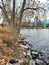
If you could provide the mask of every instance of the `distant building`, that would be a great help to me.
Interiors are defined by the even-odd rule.
[[[44,28],[47,28],[45,27],[49,24],[49,20],[41,20],[40,22],[42,23]]]

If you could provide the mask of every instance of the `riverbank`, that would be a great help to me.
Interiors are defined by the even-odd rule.
[[[0,27],[0,65],[6,65],[7,63],[7,61],[8,63],[10,59],[18,59],[24,62],[24,61],[28,63],[29,65],[28,60],[29,59],[27,59],[22,55],[22,51],[19,45],[19,43],[23,38],[24,37],[19,37],[15,40],[12,34],[11,36],[11,33],[9,33],[8,29]]]
[[[34,46],[34,43],[36,42],[36,44],[38,43],[36,41],[38,41],[39,42],[39,39],[42,40],[41,37],[43,38],[43,41],[42,42],[44,41],[44,39],[46,40],[45,37],[43,38],[42,36],[46,35],[47,34],[47,30],[44,29],[44,30],[41,29],[39,30],[39,29],[37,30],[37,29],[33,29],[32,33],[31,30],[28,29],[28,30],[26,30],[26,32],[24,30],[20,32],[22,33],[22,35],[16,39],[14,39],[13,35],[11,35],[11,33],[9,33],[9,31],[6,29],[5,28],[0,28],[0,65],[9,65],[9,63],[15,63],[15,62],[19,64],[19,62],[18,61],[20,61],[20,63],[21,65],[31,65],[33,61],[33,64],[36,64],[37,65],[37,64],[41,64],[44,63],[43,65],[48,65],[49,64],[49,60],[46,59],[46,57],[45,57],[45,53],[40,51],[41,49],[39,50],[35,48],[33,49]],[[38,34],[40,34],[39,38],[38,38],[38,40],[36,40],[38,36]],[[29,42],[29,39],[30,41],[34,41],[34,42]],[[37,45],[35,45],[36,46],[39,48]],[[44,32],[44,35],[43,35],[43,32]],[[30,38],[30,37],[33,37],[33,38]],[[23,36],[24,34],[25,36]],[[28,35],[29,35],[29,38]],[[47,37],[48,35],[46,36]],[[45,44],[46,42],[44,43]],[[42,32],[42,31],[44,31]],[[31,33],[29,34],[29,33]],[[42,33],[42,35],[41,34]],[[33,36],[32,35],[33,34]],[[34,40],[34,39],[36,39]],[[15,59],[13,60],[13,59]],[[42,31],[41,31],[42,30]],[[26,35],[25,34],[26,34]],[[35,36],[34,36],[35,35]],[[36,35],[37,35],[37,36]],[[28,39],[27,38],[28,38]],[[36,40],[36,41],[35,41]],[[33,43],[33,44],[32,43]],[[43,44],[42,44],[43,45]],[[12,60],[12,61],[11,60]],[[15,61],[16,60],[16,61]]]

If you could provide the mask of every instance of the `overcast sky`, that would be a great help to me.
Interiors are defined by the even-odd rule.
[[[44,3],[48,0],[38,0],[42,3]]]
[[[47,1],[48,0],[38,0],[42,2],[40,3],[43,3]],[[1,1],[2,0],[0,0],[0,1]],[[21,0],[19,0],[19,1],[20,1]]]

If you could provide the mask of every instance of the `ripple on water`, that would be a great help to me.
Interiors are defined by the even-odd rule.
[[[22,35],[26,37],[25,41],[26,40],[28,41],[34,46],[32,47],[38,50],[42,51],[47,55],[45,56],[49,56],[49,29],[22,29],[21,32]]]

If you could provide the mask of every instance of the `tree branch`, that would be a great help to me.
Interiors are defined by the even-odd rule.
[[[26,10],[31,9],[36,10],[36,8],[30,8],[28,7],[23,10]]]
[[[44,10],[45,11],[47,10],[41,7],[37,7],[38,10],[39,8]]]
[[[3,7],[1,7],[1,8],[5,15],[8,21],[9,21],[9,16],[8,18],[7,12],[5,8],[5,6],[3,0],[1,0]]]
[[[26,0],[23,0],[22,9],[21,7],[20,16],[19,22],[18,26],[19,24],[18,29],[18,35],[20,32],[21,24],[23,15],[24,9],[26,2]]]
[[[40,8],[44,10],[46,10],[44,8],[40,7],[32,8],[28,7],[24,9],[24,11],[30,9],[36,10]]]
[[[6,17],[8,22],[9,22],[9,20],[7,16],[5,11],[4,11],[3,7],[0,6],[0,8],[3,12],[5,16]]]

